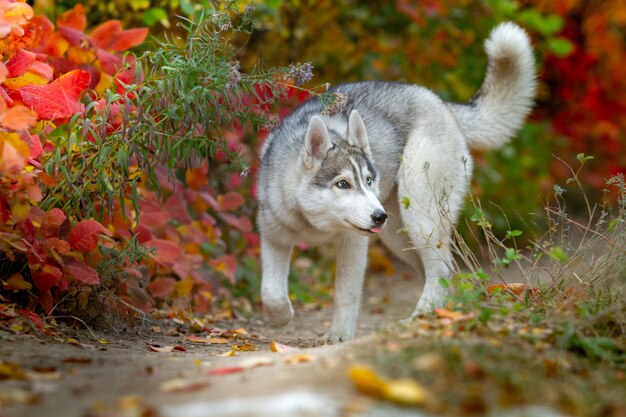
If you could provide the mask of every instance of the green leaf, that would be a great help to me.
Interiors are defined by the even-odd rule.
[[[443,278],[439,278],[439,284],[444,288],[449,288],[449,283],[446,279],[442,277]]]
[[[144,12],[142,17],[143,21],[147,26],[151,26],[157,23],[157,22],[161,22],[165,27],[169,27],[169,17],[165,9],[159,7],[155,7],[149,9]]]
[[[562,263],[566,263],[567,262],[569,258],[567,254],[564,249],[560,246],[555,246],[551,248],[549,252],[549,256],[557,260]]]
[[[401,201],[405,209],[408,209],[410,206],[411,202],[408,196],[402,196],[401,199]]]
[[[523,232],[519,230],[508,230],[506,234],[506,238],[512,238],[520,236]]]
[[[569,55],[573,52],[574,47],[573,43],[569,40],[565,38],[561,37],[553,37],[547,39],[547,45],[550,50],[554,54],[559,57],[565,57]]]

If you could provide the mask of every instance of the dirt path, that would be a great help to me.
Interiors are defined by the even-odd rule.
[[[150,324],[121,330],[116,333],[100,333],[96,334],[111,343],[103,345],[97,342],[86,331],[78,333],[74,339],[56,340],[0,332],[0,360],[18,366],[13,376],[0,382],[0,417],[84,417],[149,416],[153,417],[250,416],[309,416],[362,415],[364,398],[358,395],[346,375],[345,367],[353,358],[352,350],[356,345],[368,343],[368,335],[380,327],[409,316],[419,292],[417,282],[399,273],[393,276],[377,276],[368,278],[356,341],[335,346],[320,346],[317,339],[328,330],[332,307],[317,310],[297,309],[294,321],[287,327],[280,329],[271,328],[262,317],[216,323],[217,327],[227,332],[213,335],[221,342],[225,335],[229,343],[204,344],[192,343],[182,335],[169,336],[152,332]],[[273,341],[299,349],[280,353],[271,351],[270,346]],[[233,343],[244,349],[253,345],[256,351],[238,351],[235,356],[220,356],[228,353]],[[184,351],[150,352],[148,344],[162,348],[183,347]],[[248,334],[238,336],[227,330],[244,329]]]

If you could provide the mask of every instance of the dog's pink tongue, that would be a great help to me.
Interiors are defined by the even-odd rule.
[[[382,229],[379,227],[373,227],[369,229],[370,232],[375,233],[379,233]]]

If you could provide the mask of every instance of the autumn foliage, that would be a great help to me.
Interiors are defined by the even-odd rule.
[[[3,290],[32,290],[47,313],[52,310],[61,293],[83,286],[93,286],[101,283],[100,277],[94,268],[101,256],[98,244],[102,238],[113,246],[113,232],[94,219],[69,218],[61,208],[55,207],[44,210],[39,206],[45,196],[47,188],[55,185],[56,178],[43,170],[42,166],[56,147],[46,134],[84,110],[84,102],[94,98],[87,91],[99,92],[113,82],[121,91],[129,76],[132,58],[122,56],[122,52],[144,41],[147,35],[147,29],[122,30],[120,22],[108,21],[86,34],[86,17],[80,5],[60,15],[55,25],[44,16],[34,16],[30,6],[23,2],[1,1],[0,6],[0,96],[0,173],[0,272],[4,279]]]

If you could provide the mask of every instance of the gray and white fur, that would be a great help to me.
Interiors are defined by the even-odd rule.
[[[502,23],[494,29],[484,46],[489,60],[483,85],[467,104],[446,103],[427,88],[411,84],[369,81],[338,85],[331,91],[346,94],[346,105],[339,114],[324,115],[322,104],[316,98],[303,103],[270,134],[262,150],[258,186],[259,209],[258,222],[261,237],[262,277],[262,299],[270,322],[279,326],[287,324],[294,315],[288,292],[288,274],[292,248],[298,241],[314,245],[333,242],[337,250],[334,313],[330,330],[323,338],[328,343],[353,339],[360,304],[363,279],[367,261],[368,236],[378,232],[381,240],[395,255],[409,264],[424,278],[424,289],[412,316],[441,305],[447,292],[439,283],[440,278],[449,278],[453,271],[450,243],[451,230],[459,215],[472,173],[472,160],[469,149],[490,150],[507,143],[522,125],[532,106],[536,83],[533,52],[527,34],[514,23]]]

